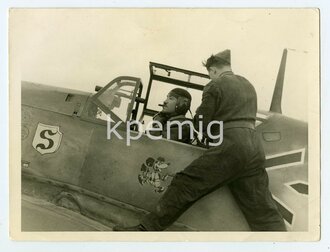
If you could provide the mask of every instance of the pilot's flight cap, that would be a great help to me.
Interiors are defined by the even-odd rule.
[[[184,89],[180,88],[176,88],[172,89],[169,93],[171,95],[177,98],[179,97],[183,97],[189,99],[187,100],[191,100],[192,98],[189,92]]]

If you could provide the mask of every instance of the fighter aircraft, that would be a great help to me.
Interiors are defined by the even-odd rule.
[[[31,205],[47,205],[48,211],[66,216],[47,227],[41,225],[32,227],[27,224],[21,228],[25,231],[61,230],[60,222],[70,220],[74,222],[80,215],[79,224],[61,229],[77,231],[86,229],[94,230],[110,230],[114,224],[133,225],[138,223],[139,217],[152,209],[166,189],[175,173],[181,170],[195,158],[202,154],[206,149],[198,145],[181,143],[165,139],[156,141],[148,138],[141,127],[160,110],[156,105],[166,94],[159,94],[158,90],[169,90],[175,87],[183,87],[190,91],[194,99],[201,96],[204,84],[210,80],[207,75],[158,63],[150,62],[150,77],[145,97],[142,96],[143,85],[139,77],[119,76],[103,87],[95,86],[95,94],[22,81],[22,116],[21,120],[22,160],[22,223],[27,223],[35,211]],[[258,111],[256,129],[262,140],[266,154],[266,167],[270,180],[270,188],[289,231],[308,231],[308,123],[290,118],[282,114],[281,103],[287,56],[287,49],[284,49],[269,111]],[[184,213],[168,230],[193,231],[248,231],[249,227],[227,187],[223,187],[202,198]],[[108,137],[109,127],[115,125],[119,136]],[[127,123],[137,119],[141,125]],[[142,135],[139,139],[133,140],[137,135]],[[109,124],[107,115],[112,116]],[[127,137],[131,138],[128,146]]]

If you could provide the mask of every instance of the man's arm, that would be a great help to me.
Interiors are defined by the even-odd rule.
[[[201,104],[196,111],[196,113],[194,117],[194,125],[195,129],[199,131],[199,125],[201,121],[202,123],[203,133],[206,133],[208,124],[213,120],[214,116],[215,113],[218,108],[217,109],[217,104],[219,93],[219,92],[211,83],[210,87],[206,87],[206,88],[203,92],[202,98],[202,102]],[[199,117],[202,116],[202,118]]]

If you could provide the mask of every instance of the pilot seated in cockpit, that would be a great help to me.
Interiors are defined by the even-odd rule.
[[[155,115],[153,118],[154,123],[152,124],[153,128],[148,130],[149,134],[156,136],[161,136],[168,139],[177,141],[185,143],[190,143],[193,138],[193,132],[191,120],[185,117],[188,110],[190,110],[191,96],[189,92],[183,89],[179,88],[175,88],[169,92],[166,99],[161,106],[163,107],[162,111]],[[160,123],[163,126],[160,130]]]

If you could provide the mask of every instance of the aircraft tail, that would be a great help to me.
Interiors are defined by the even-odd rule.
[[[286,64],[287,54],[287,49],[284,49],[283,52],[279,70],[277,77],[274,91],[271,104],[270,109],[271,112],[282,113],[281,103],[282,101],[283,86],[285,73]]]

